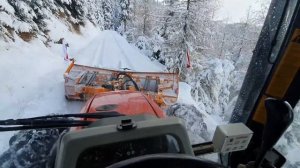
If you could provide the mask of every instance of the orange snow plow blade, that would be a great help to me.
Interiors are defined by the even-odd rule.
[[[65,84],[65,95],[67,99],[74,100],[86,100],[95,95],[95,94],[112,91],[121,90],[141,91],[150,98],[154,100],[160,107],[164,109],[170,105],[174,104],[177,101],[179,85],[178,86],[179,79],[178,74],[174,73],[158,72],[145,72],[123,71],[114,70],[98,68],[75,64],[73,60],[64,74]]]

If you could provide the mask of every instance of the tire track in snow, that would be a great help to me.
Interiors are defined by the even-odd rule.
[[[152,72],[163,71],[163,66],[156,62],[152,62],[148,57],[140,53],[138,49],[128,43],[125,38],[121,36],[121,35],[114,31],[110,31],[106,30],[95,36],[95,38],[84,47],[80,50],[78,52],[80,56],[78,58],[78,64],[103,68],[114,69],[124,68],[126,67],[136,71],[148,72]]]
[[[129,67],[126,67],[126,68],[135,69],[137,69],[135,67],[127,56],[127,55],[123,48],[119,43],[115,36],[112,36],[117,45],[120,49],[123,54],[123,59],[124,57],[126,61],[126,65],[129,65]],[[124,66],[119,68],[125,68]]]
[[[81,48],[77,54],[75,55],[78,55],[76,59],[80,64],[86,65],[90,65],[92,61],[90,60],[94,60],[94,54],[88,54],[91,53],[95,53],[97,49],[98,45],[95,44],[95,38],[88,43],[88,44]],[[87,50],[88,49],[90,50]],[[91,57],[93,58],[90,58]]]
[[[104,53],[104,47],[106,43],[107,39],[106,38],[102,41],[100,42],[102,42],[101,47],[101,51],[100,49],[101,53],[99,57],[101,58],[99,58],[103,68],[105,64],[104,61],[105,54]]]
[[[105,39],[101,41],[100,45],[96,43],[94,44],[97,44],[96,49],[96,50],[93,55],[93,59],[94,57],[92,64],[94,67],[103,67],[104,65],[102,61],[101,62],[101,58],[103,54],[103,49],[105,42],[106,39]]]

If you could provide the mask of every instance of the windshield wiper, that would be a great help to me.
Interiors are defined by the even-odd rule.
[[[0,127],[0,132],[9,131],[25,130],[32,129],[51,128],[64,128],[82,126],[87,126],[93,122],[89,121],[81,121],[63,120],[57,121],[59,120],[52,120],[54,121],[48,120],[41,120],[37,122],[35,121],[23,122],[27,124],[15,124],[18,125],[22,125],[20,126],[14,126]],[[38,122],[42,122],[44,124],[39,124]],[[8,124],[11,125],[13,124]]]
[[[120,112],[112,111],[100,111],[102,112],[87,113],[71,114],[52,115],[46,116],[37,117],[29,118],[26,119],[41,119],[58,118],[71,118],[69,117],[78,118],[90,118],[99,119],[112,117],[123,116],[125,115],[118,113]]]
[[[97,119],[101,119],[111,117],[124,116],[124,115],[114,111],[110,111],[108,112],[97,112],[93,113],[71,114],[53,115],[47,116],[35,117],[31,118],[15,119],[0,120],[0,125],[4,126],[6,127],[0,127],[0,131],[11,131],[22,130],[30,129],[51,128],[64,128],[82,126],[87,126],[92,123],[92,121],[82,120],[71,120],[70,118]]]

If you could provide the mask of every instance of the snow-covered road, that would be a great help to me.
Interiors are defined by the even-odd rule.
[[[156,62],[152,62],[149,58],[143,55],[135,48],[128,43],[125,38],[121,36],[115,31],[109,31],[107,30],[100,33],[81,50],[73,56],[78,64],[87,65],[95,67],[109,68],[112,69],[128,68],[135,71],[150,71],[152,72],[163,71],[164,67],[160,63]]]

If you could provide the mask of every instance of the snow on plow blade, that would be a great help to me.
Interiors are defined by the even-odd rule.
[[[174,73],[158,72],[143,72],[125,71],[121,71],[106,69],[98,68],[75,64],[73,60],[64,74],[65,84],[65,95],[67,99],[72,100],[86,100],[98,93],[107,92],[117,90],[131,90],[135,91],[138,89],[133,85],[132,79],[137,85],[139,90],[154,100],[160,107],[164,109],[170,105],[176,103],[178,95],[178,83],[179,81],[178,74]]]

